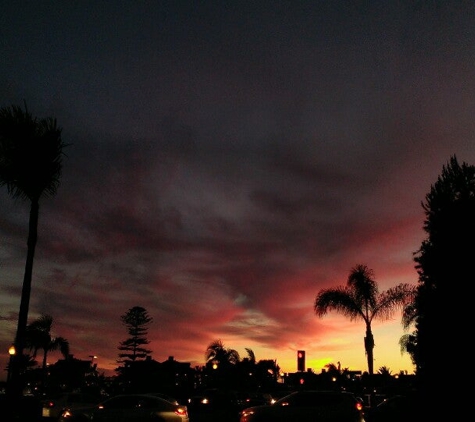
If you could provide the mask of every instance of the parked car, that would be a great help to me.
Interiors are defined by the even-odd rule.
[[[152,394],[122,394],[110,398],[92,407],[84,408],[80,408],[73,410],[64,410],[58,422],[85,422],[89,421],[100,422],[110,421],[119,422],[154,422],[158,421],[165,422],[189,422],[187,406],[183,405],[175,404],[167,400]]]
[[[216,420],[230,422],[237,422],[239,419],[239,413],[242,408],[239,407],[239,399],[237,394],[235,391],[213,388],[209,388],[190,397],[187,405],[192,422],[199,422],[212,420]]]
[[[278,400],[283,397],[288,395],[294,391],[296,390],[275,390],[268,393],[264,393],[264,397],[266,398],[266,404],[273,404]]]
[[[269,396],[266,394],[253,392],[240,391],[236,393],[239,407],[241,409],[247,408],[253,406],[269,404]]]
[[[400,394],[389,397],[384,400],[376,406],[366,411],[365,416],[366,422],[398,422],[402,421],[409,422],[419,420],[419,413],[417,409],[419,404],[419,401],[415,393],[409,393],[407,394]]]
[[[178,400],[176,398],[164,393],[158,392],[154,392],[152,393],[146,393],[148,394],[162,398],[174,404],[178,405],[180,404]]]
[[[280,399],[273,404],[250,407],[241,411],[239,422],[295,422],[317,420],[320,422],[365,422],[362,403],[352,393],[346,392],[306,390],[308,391],[296,391]]]
[[[60,393],[46,397],[41,400],[42,408],[42,418],[45,420],[57,421],[64,409],[72,409],[93,406],[99,402],[102,398],[102,397],[80,392],[66,392],[64,393]]]

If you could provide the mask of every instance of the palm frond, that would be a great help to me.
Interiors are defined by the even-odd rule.
[[[248,356],[249,360],[254,363],[256,362],[256,359],[255,354],[253,350],[249,348],[245,348],[246,351]]]
[[[31,115],[25,108],[25,112],[17,105],[0,109],[0,186],[6,185],[9,194],[14,198],[28,199],[34,202],[38,201],[41,196],[53,196],[59,187],[62,170],[63,149],[65,145],[61,136],[62,129],[58,126],[55,118],[49,117],[39,120]]]
[[[357,297],[357,301],[361,303],[366,302],[368,307],[374,307],[374,299],[378,292],[378,287],[376,282],[374,279],[374,272],[365,265],[360,264],[352,268],[348,278],[347,285],[350,290],[354,292],[355,297]]]
[[[351,319],[349,320],[355,320],[360,317],[364,317],[361,311],[361,309],[356,302],[354,297],[349,289],[342,287],[338,287],[333,289],[324,289],[319,292],[314,303],[314,309],[317,315],[320,317],[326,314],[330,311],[335,311]]]
[[[397,311],[401,310],[408,304],[412,302],[416,291],[414,286],[406,283],[402,283],[379,294],[377,298],[377,304],[374,310],[374,318],[384,321],[393,317]]]

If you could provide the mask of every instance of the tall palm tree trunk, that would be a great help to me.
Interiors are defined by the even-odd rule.
[[[364,339],[364,344],[367,357],[368,369],[370,375],[373,375],[374,371],[373,353],[374,345],[374,340],[373,335],[371,329],[372,328],[368,325],[366,329],[366,336]]]
[[[29,220],[29,230],[27,244],[27,255],[22,290],[21,300],[18,318],[17,330],[15,340],[15,346],[16,352],[14,362],[12,369],[12,378],[13,388],[16,390],[21,384],[19,383],[20,367],[25,346],[25,337],[27,325],[30,299],[31,292],[32,274],[35,250],[37,241],[37,233],[39,210],[39,201],[32,201],[31,204]]]
[[[43,349],[42,368],[42,383],[43,393],[46,389],[46,385],[48,377],[47,368],[47,358],[48,352],[47,348],[45,348]]]

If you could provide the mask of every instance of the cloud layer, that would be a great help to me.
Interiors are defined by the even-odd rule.
[[[154,320],[148,331],[155,360],[176,359],[202,365],[207,345],[218,338],[244,355],[246,347],[254,350],[258,359],[275,359],[285,371],[296,371],[296,350],[307,350],[308,365],[318,371],[327,363],[340,361],[342,366],[365,371],[364,326],[332,314],[318,320],[312,306],[319,289],[343,285],[353,265],[366,264],[373,269],[382,291],[401,282],[417,283],[412,256],[424,238],[421,203],[452,154],[471,164],[475,163],[474,136],[474,11],[462,2],[448,2],[432,7],[402,1],[387,6],[377,2],[227,2],[206,6],[174,1],[138,5],[134,2],[118,2],[117,7],[93,3],[53,2],[7,7],[2,19],[1,55],[8,65],[0,67],[1,106],[26,103],[35,116],[57,116],[66,144],[62,181],[57,196],[41,201],[38,242],[35,260],[29,320],[48,312],[54,319],[53,333],[69,339],[74,357],[98,356],[99,367],[109,371],[117,366],[118,344],[128,336],[119,317],[136,304],[145,307]],[[8,346],[14,338],[26,253],[29,204],[14,202],[3,188],[0,192],[0,319],[1,365],[6,366]],[[376,369],[383,365],[395,372],[413,369],[408,356],[400,354],[398,341],[403,332],[398,315],[392,322],[374,324]]]

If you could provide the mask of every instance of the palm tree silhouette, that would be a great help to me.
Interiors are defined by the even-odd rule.
[[[240,359],[240,355],[236,350],[225,347],[223,342],[218,339],[209,344],[205,353],[205,359],[208,364],[215,362],[218,364],[218,367],[227,367],[239,363]]]
[[[54,196],[60,183],[60,178],[62,171],[63,143],[61,135],[62,129],[58,127],[56,119],[51,117],[40,119],[32,116],[28,111],[25,103],[25,111],[17,106],[3,107],[0,111],[0,186],[6,186],[9,194],[14,199],[30,200],[29,226],[27,244],[27,253],[15,341],[16,355],[15,359],[23,354],[30,301],[33,263],[36,245],[39,211],[39,199],[45,196]],[[13,384],[16,380],[19,369],[16,364],[12,365],[11,380]]]
[[[244,358],[248,360],[251,365],[255,365],[256,363],[256,359],[255,354],[253,350],[249,348],[245,348],[247,354],[247,358]]]
[[[50,351],[60,350],[61,353],[65,359],[69,357],[69,343],[64,337],[52,337],[51,331],[53,322],[53,317],[47,314],[44,314],[27,326],[25,338],[25,345],[33,353],[32,357],[35,359],[39,350],[42,350],[43,354],[42,359],[42,366],[43,386],[45,385],[47,374],[47,356]]]
[[[64,337],[53,337],[51,333],[53,322],[53,317],[47,314],[44,314],[27,326],[26,335],[25,346],[29,348],[29,350],[33,352],[33,357],[36,358],[38,351],[42,350],[43,354],[42,361],[42,366],[44,372],[46,370],[47,362],[47,356],[49,352],[59,350],[65,359],[69,357],[69,343]]]
[[[415,293],[415,287],[409,284],[403,283],[380,293],[377,284],[373,278],[375,273],[365,265],[360,264],[351,269],[346,286],[339,286],[335,288],[323,289],[317,294],[314,304],[314,310],[317,316],[321,317],[333,310],[347,317],[352,321],[361,319],[365,322],[366,332],[364,339],[364,346],[367,357],[368,369],[369,374],[372,375],[374,370],[373,359],[374,340],[371,327],[371,323],[375,318],[384,321],[390,319],[396,311],[412,301]]]
[[[379,374],[386,377],[390,377],[392,373],[392,372],[389,367],[385,366],[381,366],[378,370],[378,374]]]
[[[348,368],[346,368],[343,370],[342,370],[340,362],[336,363],[338,364],[333,363],[329,363],[325,365],[327,372],[333,375],[338,375],[338,376],[342,374],[344,370],[348,370]]]

